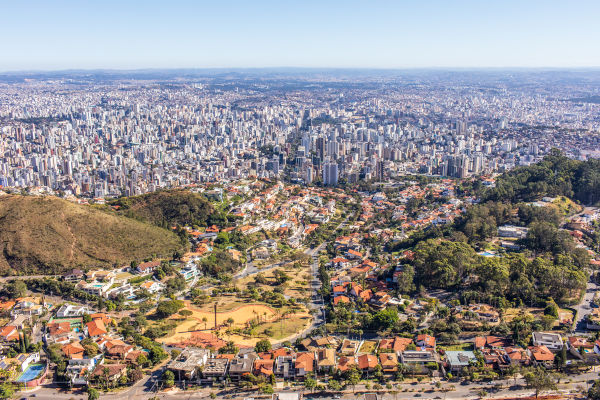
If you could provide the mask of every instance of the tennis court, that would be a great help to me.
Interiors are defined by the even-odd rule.
[[[45,366],[44,364],[32,364],[21,374],[17,380],[17,382],[24,383],[31,381],[38,377],[43,370],[44,370]]]

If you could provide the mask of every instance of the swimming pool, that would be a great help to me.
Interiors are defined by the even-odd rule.
[[[18,377],[17,382],[23,383],[31,381],[38,377],[44,370],[45,369],[45,365],[40,363],[36,364],[32,364]]]

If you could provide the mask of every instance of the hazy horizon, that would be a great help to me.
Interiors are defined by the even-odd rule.
[[[0,42],[0,72],[29,71],[188,69],[258,69],[289,68],[397,70],[414,69],[567,69],[600,68],[600,54],[597,50],[600,34],[596,18],[600,13],[600,2],[587,0],[572,4],[559,1],[527,1],[509,0],[497,3],[464,0],[452,2],[433,0],[427,2],[391,1],[377,0],[367,3],[356,0],[340,1],[289,3],[266,0],[251,2],[233,0],[228,2],[178,1],[168,4],[156,0],[123,2],[83,3],[70,0],[47,2],[38,0],[29,2],[12,2],[5,5],[6,19],[0,27],[0,34],[9,39]]]

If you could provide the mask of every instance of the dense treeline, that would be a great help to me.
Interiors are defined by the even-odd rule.
[[[543,196],[557,196],[562,195],[577,200],[583,204],[592,205],[600,202],[600,159],[593,159],[583,162],[567,158],[559,150],[555,149],[539,163],[529,166],[516,168],[502,175],[497,179],[495,188],[489,190],[485,195],[485,199],[488,200],[517,203],[523,201],[531,201],[536,200]]]
[[[439,288],[461,292],[462,296],[471,297],[465,300],[490,301],[500,298],[519,304],[533,304],[543,302],[542,299],[552,297],[560,301],[569,301],[579,290],[584,288],[587,281],[587,276],[581,264],[586,262],[584,252],[562,253],[554,256],[547,254],[530,259],[520,253],[510,254],[505,257],[490,258],[479,256],[468,243],[431,239],[416,245],[413,262],[415,273],[415,283],[426,288]]]
[[[226,251],[215,249],[210,255],[201,261],[200,266],[204,274],[214,277],[222,278],[226,275],[234,273],[241,268],[241,262],[233,258],[231,254]]]
[[[137,196],[129,197],[124,197],[113,200],[110,205],[119,207],[118,212],[128,217],[140,220],[164,227],[193,225],[202,226],[217,224],[221,225],[227,220],[220,213],[216,212],[208,200],[199,194],[184,190],[162,190]]]

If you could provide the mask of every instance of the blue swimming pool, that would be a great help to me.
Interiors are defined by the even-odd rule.
[[[25,383],[35,379],[36,378],[40,375],[40,373],[44,371],[45,365],[43,364],[30,364],[27,369],[18,377],[17,382]]]

